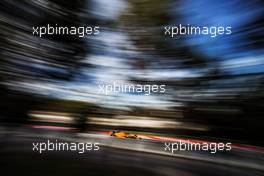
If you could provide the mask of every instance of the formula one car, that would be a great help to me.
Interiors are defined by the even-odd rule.
[[[142,139],[135,134],[125,133],[127,132],[121,131],[112,131],[111,133],[110,131],[110,136],[116,137],[119,138],[125,138],[138,139]]]

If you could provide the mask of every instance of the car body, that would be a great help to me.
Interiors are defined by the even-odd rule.
[[[142,139],[137,136],[139,135],[129,133],[122,131],[112,131],[111,133],[110,131],[110,136],[116,137],[119,138],[125,138],[138,139]]]

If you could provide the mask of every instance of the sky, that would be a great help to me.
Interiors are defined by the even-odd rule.
[[[246,37],[257,33],[263,35],[264,28],[247,29],[249,23],[254,21],[254,20],[262,17],[264,11],[264,7],[258,4],[257,1],[235,0],[231,1],[211,0],[196,1],[186,0],[181,3],[180,12],[183,18],[181,22],[198,26],[232,26],[232,35],[224,35],[213,38],[205,35],[196,35],[187,37],[186,44],[193,47],[192,48],[195,52],[199,52],[208,56],[214,59],[220,60],[220,62],[224,68],[229,68],[229,71],[234,74],[255,73],[260,73],[264,72],[264,48],[255,48],[249,47],[252,43],[249,42]],[[228,64],[232,64],[232,66],[228,66]],[[236,63],[237,67],[233,64]]]

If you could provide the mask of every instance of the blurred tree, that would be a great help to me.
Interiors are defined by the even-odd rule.
[[[221,62],[222,56],[216,56],[212,58],[196,51],[185,43],[186,36],[177,36],[177,38],[167,38],[164,34],[164,26],[177,25],[181,23],[181,16],[177,12],[177,7],[180,7],[181,1],[159,0],[130,0],[128,7],[120,17],[119,24],[124,32],[128,34],[132,43],[136,45],[136,50],[140,53],[134,60],[132,65],[135,70],[145,70],[158,75],[160,71],[173,71],[182,70],[197,71],[202,74],[196,77],[190,78],[186,76],[180,79],[163,79],[159,80],[154,78],[151,79],[131,76],[131,80],[143,84],[166,84],[166,95],[176,103],[178,102],[183,104],[184,119],[179,119],[185,122],[192,122],[207,125],[211,131],[204,134],[203,135],[218,137],[224,137],[228,136],[234,139],[241,139],[248,142],[257,141],[262,133],[257,133],[257,129],[264,126],[263,120],[259,117],[263,114],[262,105],[253,105],[263,97],[263,83],[255,83],[264,78],[263,73],[255,75],[249,74],[233,76],[227,69],[222,69]],[[259,49],[263,48],[263,32],[260,31],[263,29],[263,22],[262,17],[256,19],[246,26],[242,28],[243,36],[246,40],[243,44],[239,42],[240,49],[244,50]],[[256,85],[262,87],[257,89],[259,93],[254,92],[248,92],[242,96],[238,88],[254,90]],[[194,131],[190,132],[184,131],[193,135],[201,135],[201,134]],[[174,12],[172,25],[172,17],[171,13],[172,5]],[[241,84],[240,79],[248,80]],[[175,21],[180,21],[176,25]],[[249,136],[255,136],[254,139]]]
[[[84,58],[88,51],[88,47],[87,42],[81,39],[76,36],[62,35],[45,36],[41,38],[37,36],[32,36],[33,26],[45,26],[48,24],[54,25],[56,24],[64,26],[82,26],[82,21],[90,18],[81,16],[81,13],[88,4],[87,2],[78,0],[73,2],[61,0],[47,1],[6,1],[4,0],[0,2],[0,13],[1,17],[0,22],[0,61],[1,65],[0,72],[0,95],[2,99],[0,105],[2,117],[13,117],[9,118],[20,123],[26,119],[28,110],[37,102],[37,98],[34,94],[25,92],[19,85],[26,83],[30,85],[33,81],[46,82],[52,82],[60,80],[67,81],[72,80],[82,65],[80,61]]]

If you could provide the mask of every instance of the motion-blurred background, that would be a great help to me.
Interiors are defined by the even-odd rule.
[[[116,130],[126,130],[138,134],[229,142],[262,148],[263,144],[264,112],[264,52],[263,48],[264,30],[264,1],[260,0],[247,1],[241,0],[218,1],[204,0],[79,0],[72,1],[59,0],[0,0],[0,111],[1,134],[11,134],[7,131],[16,128],[19,135],[20,128],[27,129],[33,128],[31,132],[37,136],[40,131],[33,131],[37,128],[51,130],[61,130],[58,139],[70,131],[70,134],[97,132]],[[41,37],[32,35],[32,27],[58,23],[63,26],[100,26],[100,35],[81,38],[70,35],[57,35]],[[232,34],[218,36],[214,38],[204,35],[188,35],[171,38],[164,36],[164,26],[174,26],[180,24],[190,24],[196,26],[232,26]],[[111,84],[115,81],[126,84],[166,84],[166,93],[153,93],[148,96],[138,93],[113,93],[107,96],[98,90],[98,84]],[[188,175],[186,169],[172,171],[173,164],[168,169],[164,169],[158,174],[171,175]],[[4,158],[0,157],[1,163],[5,163],[10,158],[8,154],[3,154]],[[7,146],[4,142],[10,135],[2,136],[1,147]],[[136,170],[142,175],[155,175],[159,172],[146,173]],[[133,175],[133,173],[123,171],[123,175]],[[97,170],[89,175],[99,175],[97,166]],[[136,160],[137,156],[132,157],[128,162]],[[64,163],[56,164],[60,169]],[[99,173],[102,175],[109,175],[109,173]],[[112,156],[105,151],[104,155]],[[256,161],[252,156],[252,163]],[[203,175],[212,175],[207,172]]]

